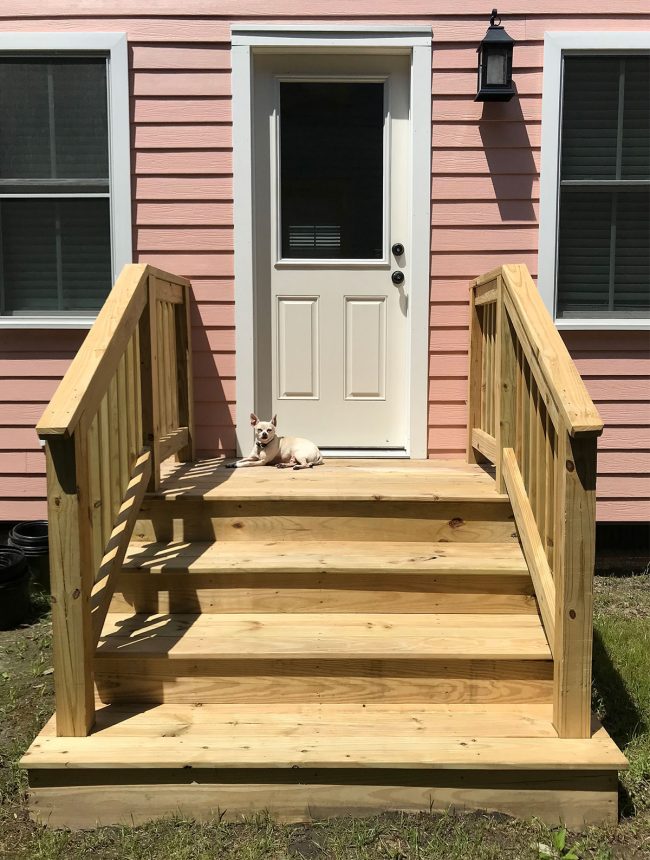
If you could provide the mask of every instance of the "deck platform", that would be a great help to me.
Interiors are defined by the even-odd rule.
[[[88,827],[178,813],[204,819],[217,814],[233,820],[264,809],[282,821],[301,821],[337,814],[373,814],[382,810],[485,809],[579,827],[617,820],[617,773],[627,762],[601,726],[594,722],[591,738],[559,738],[553,722],[553,659],[507,496],[498,494],[491,470],[457,461],[331,460],[311,470],[225,469],[221,459],[188,464],[165,464],[159,492],[146,496],[120,571],[94,659],[96,723],[89,737],[56,737],[55,717],[45,726],[22,760],[29,772],[32,815],[55,826]]]

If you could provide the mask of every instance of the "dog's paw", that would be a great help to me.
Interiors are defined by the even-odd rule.
[[[229,464],[225,464],[225,468],[229,469],[233,469],[237,468],[237,464],[235,463],[231,463]]]

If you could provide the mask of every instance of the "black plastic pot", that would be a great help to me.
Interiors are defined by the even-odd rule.
[[[13,628],[24,621],[28,616],[30,609],[30,571],[23,553],[17,549],[9,547],[0,547],[0,629],[4,630]]]
[[[47,521],[28,521],[19,523],[12,528],[8,537],[8,544],[20,550],[26,558],[35,585],[49,592],[49,562],[48,525]]]

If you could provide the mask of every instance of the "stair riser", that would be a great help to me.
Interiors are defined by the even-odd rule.
[[[560,825],[580,830],[587,825],[617,825],[617,773],[595,771],[560,773],[522,771],[508,772],[460,770],[446,771],[351,770],[342,774],[326,770],[312,771],[301,768],[282,774],[279,770],[239,774],[216,769],[213,782],[205,771],[190,769],[165,775],[158,770],[152,771],[153,779],[144,784],[143,771],[112,771],[90,772],[85,780],[81,771],[58,771],[53,786],[47,782],[48,772],[30,771],[30,812],[43,825],[76,829],[108,825],[134,825],[169,815],[213,822],[217,811],[223,820],[236,822],[255,813],[269,814],[279,822],[307,822],[339,815],[372,816],[391,810],[419,813],[478,810],[528,817],[533,814],[550,826]]]
[[[230,574],[177,572],[169,573],[152,573],[136,570],[125,570],[119,576],[110,612],[162,613],[315,612],[514,613],[537,614],[537,607],[529,574],[502,573],[493,575],[459,574],[437,576],[430,574],[300,574],[292,573]]]
[[[171,501],[154,498],[145,500],[132,539],[139,541],[281,540],[329,540],[503,542],[517,542],[510,503],[500,501],[478,502],[442,502],[428,501],[406,502],[381,501],[341,502],[300,501],[274,502],[221,502],[182,499]]]
[[[95,681],[102,702],[196,703],[253,703],[263,701],[271,703],[375,703],[388,702],[429,703],[547,703],[553,700],[552,662],[540,660],[523,661],[511,660],[345,660],[329,661],[301,660],[195,660],[155,658],[98,657],[95,661]]]

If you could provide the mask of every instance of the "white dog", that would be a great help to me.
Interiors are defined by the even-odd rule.
[[[300,437],[280,436],[276,435],[277,416],[273,416],[270,422],[260,421],[255,414],[250,413],[250,422],[254,429],[255,445],[250,455],[232,464],[228,464],[225,468],[239,468],[271,465],[275,465],[279,468],[285,468],[304,469],[323,464],[323,458],[317,446],[309,440]]]

